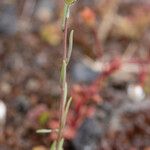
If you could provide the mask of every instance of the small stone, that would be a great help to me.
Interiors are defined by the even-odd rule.
[[[39,53],[36,57],[36,62],[40,67],[44,67],[48,62],[48,57],[46,53],[43,52]]]
[[[36,91],[40,88],[40,84],[38,80],[34,79],[29,79],[26,85],[26,89],[30,91]]]
[[[54,16],[52,14],[54,13],[52,13],[55,6],[55,3],[53,1],[45,0],[41,0],[43,1],[38,1],[37,9],[36,10],[35,14],[36,18],[40,20],[41,21],[46,22],[44,21],[48,21]]]
[[[73,139],[73,144],[75,148],[75,150],[97,150],[99,145],[100,144],[98,144],[101,139],[102,133],[102,129],[100,125],[97,120],[92,118],[89,118],[85,120],[79,129],[77,134],[74,140]]]
[[[0,100],[0,131],[2,127],[3,128],[4,125],[6,121],[6,118],[7,108],[4,102]]]
[[[145,96],[144,90],[143,89],[140,85],[136,84],[130,84],[127,89],[127,93],[129,98],[133,101],[135,102],[138,101],[136,102],[144,100]]]
[[[80,82],[89,83],[93,81],[97,78],[101,71],[102,70],[101,66],[102,65],[97,63],[99,62],[95,62],[88,58],[83,58],[85,59],[79,60],[72,66],[72,73],[71,71],[73,79],[76,82]]]
[[[0,91],[5,94],[9,94],[11,92],[12,88],[10,84],[6,82],[2,82],[0,87]]]
[[[16,71],[20,71],[20,69],[24,69],[24,64],[23,57],[19,54],[16,52],[15,52],[12,54],[7,56],[5,60],[5,64],[7,68],[12,69]]]
[[[22,96],[18,96],[15,101],[15,106],[18,112],[22,113],[26,113],[28,111],[30,104],[29,103],[29,99],[28,101],[27,97],[20,95]]]
[[[4,5],[2,10],[2,7],[0,10],[0,34],[5,35],[14,35],[17,31],[18,27],[17,29],[17,23],[18,21],[16,15],[15,7],[11,4],[7,5]]]

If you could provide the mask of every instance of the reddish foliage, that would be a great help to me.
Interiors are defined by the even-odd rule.
[[[104,71],[99,76],[90,86],[82,85],[74,85],[71,91],[71,93],[73,100],[72,104],[73,102],[72,108],[69,114],[68,115],[68,124],[69,128],[65,135],[67,139],[68,138],[72,138],[75,134],[76,129],[77,129],[85,118],[93,115],[95,111],[95,105],[99,103],[102,103],[102,99],[99,94],[100,88],[101,90],[102,83],[106,78],[110,76],[113,72],[119,69],[121,65],[121,60],[118,58],[116,58],[111,61],[110,62]]]
[[[106,67],[105,69],[94,82],[93,85],[97,86],[97,88],[98,86],[100,90],[101,89],[102,83],[105,79],[106,79],[114,72],[120,68],[122,64],[121,59],[122,58],[117,57],[113,59],[112,59]]]

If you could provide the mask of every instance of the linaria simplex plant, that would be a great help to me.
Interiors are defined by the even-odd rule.
[[[56,132],[58,133],[58,137],[56,141],[55,140],[51,146],[50,150],[63,150],[63,146],[64,140],[63,135],[63,131],[65,127],[68,112],[71,102],[72,98],[70,97],[67,101],[67,92],[68,94],[67,87],[67,66],[70,60],[71,55],[73,46],[73,35],[74,31],[72,29],[69,36],[69,45],[67,49],[67,44],[68,26],[68,21],[70,13],[70,7],[78,0],[64,0],[64,13],[62,25],[62,30],[64,33],[64,46],[63,61],[61,71],[60,79],[62,91],[62,95],[60,105],[60,115],[59,124],[59,128],[54,130],[48,129],[43,129],[37,130],[37,133],[47,133]]]

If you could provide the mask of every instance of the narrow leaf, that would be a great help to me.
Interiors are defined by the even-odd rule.
[[[61,70],[60,81],[62,82],[66,80],[66,66],[67,68],[66,62],[67,61],[63,60],[63,64]]]
[[[64,107],[66,105],[67,95],[68,90],[67,87],[67,83],[65,81],[64,92],[64,98],[63,96],[64,103]]]
[[[56,141],[54,141],[51,146],[50,149],[51,150],[56,150]]]
[[[64,121],[64,125],[65,125],[67,117],[68,112],[71,104],[72,98],[73,97],[70,97],[66,105],[65,110],[63,121]]]
[[[72,97],[70,97],[67,103],[65,110],[65,115],[67,116],[69,109],[72,99]]]
[[[40,129],[36,131],[36,133],[43,134],[45,133],[58,132],[58,129],[50,130],[52,129]]]
[[[69,40],[69,46],[68,50],[67,63],[69,63],[72,52],[73,46],[73,39],[74,31],[73,29],[70,33]]]
[[[41,134],[47,133],[51,133],[53,131],[50,129],[40,129],[35,132]]]
[[[58,150],[63,150],[64,139],[60,139],[62,140],[59,142]]]

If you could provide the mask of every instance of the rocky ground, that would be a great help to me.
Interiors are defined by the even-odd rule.
[[[74,48],[72,59],[68,69],[69,77],[69,92],[73,99],[72,105],[69,113],[65,135],[66,140],[65,147],[66,150],[99,150],[150,150],[150,98],[149,96],[150,90],[150,5],[149,0],[127,0],[123,1],[115,0],[92,0],[83,0],[78,2],[77,6],[74,6],[71,15],[70,26],[75,29]],[[57,127],[59,114],[58,112],[60,95],[59,76],[63,52],[62,47],[63,40],[60,28],[60,24],[62,8],[62,1],[44,0],[19,1],[19,0],[0,1],[0,85],[0,98],[7,107],[7,114],[5,126],[0,124],[0,150],[47,150],[55,135],[40,135],[36,134],[36,130],[40,128],[53,128]]]

